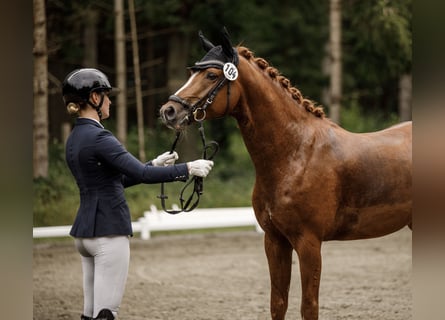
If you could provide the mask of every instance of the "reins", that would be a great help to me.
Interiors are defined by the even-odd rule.
[[[223,71],[224,75],[212,89],[204,96],[192,105],[186,100],[176,95],[171,95],[168,99],[180,104],[189,111],[189,116],[193,115],[194,120],[199,123],[199,130],[203,151],[202,158],[206,160],[211,160],[219,150],[219,146],[216,141],[212,141],[207,144],[206,142],[203,123],[206,117],[206,110],[208,106],[212,104],[214,99],[220,90],[227,83],[227,97],[226,108],[223,117],[228,113],[230,106],[230,83],[238,78],[238,70],[235,68],[238,63],[238,56],[235,54],[232,61],[235,63],[226,63],[218,62]],[[171,214],[177,214],[183,212],[189,212],[196,208],[199,203],[200,197],[203,193],[203,177],[192,176],[182,189],[179,196],[180,205],[180,209],[167,209],[165,201],[169,197],[165,194],[164,183],[161,183],[161,194],[157,197],[161,199],[162,208],[165,212]],[[184,192],[193,182],[193,189],[192,193],[186,201],[184,198]],[[177,131],[170,153],[173,153],[175,149],[180,136],[180,131]],[[201,64],[205,66],[209,62]],[[194,197],[197,199],[192,203]],[[210,154],[206,153],[210,149]]]
[[[162,208],[166,213],[173,214],[177,214],[183,212],[190,212],[198,206],[200,199],[200,197],[203,193],[203,177],[193,176],[186,183],[182,189],[179,196],[180,205],[180,209],[177,210],[173,209],[167,209],[165,200],[169,198],[165,193],[164,183],[161,183],[161,194],[157,197],[161,199],[161,204]],[[198,121],[199,125],[198,129],[200,134],[201,141],[203,149],[202,154],[202,158],[208,160],[212,160],[215,155],[219,149],[219,144],[215,141],[211,141],[208,143],[206,143],[205,132],[204,133],[203,121]],[[177,144],[180,137],[181,132],[177,130],[176,137],[171,148],[170,153],[174,152]],[[184,194],[186,190],[193,182],[193,190],[191,194],[186,201],[184,198]],[[193,203],[194,197],[195,199]]]

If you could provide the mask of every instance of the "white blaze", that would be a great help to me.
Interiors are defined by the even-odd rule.
[[[197,74],[198,73],[193,73],[185,84],[176,92],[175,93],[174,95],[177,95],[188,86],[189,86],[192,81]]]

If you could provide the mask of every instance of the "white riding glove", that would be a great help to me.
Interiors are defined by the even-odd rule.
[[[153,166],[157,166],[158,167],[163,166],[167,166],[175,164],[175,162],[178,158],[178,155],[176,151],[175,151],[172,153],[171,154],[168,150],[167,152],[163,153],[153,160],[152,161]]]
[[[214,164],[213,161],[209,160],[208,160],[201,159],[190,162],[188,162],[187,165],[189,172],[190,175],[192,175],[200,177],[206,177],[212,168]]]

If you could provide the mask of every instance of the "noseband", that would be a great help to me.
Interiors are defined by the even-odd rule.
[[[227,91],[227,98],[226,109],[222,117],[226,116],[230,106],[229,104],[230,98],[230,82],[223,76],[218,82],[206,95],[199,99],[196,103],[192,105],[187,101],[176,95],[172,95],[169,97],[169,101],[173,101],[181,104],[184,109],[188,110],[189,114],[187,118],[192,115],[194,120],[198,122],[202,122],[206,117],[206,111],[207,107],[213,103],[214,99],[220,90],[226,83],[228,84]]]

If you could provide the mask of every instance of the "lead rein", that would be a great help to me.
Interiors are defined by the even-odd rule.
[[[200,197],[203,193],[203,177],[192,176],[182,189],[180,193],[179,199],[181,206],[180,210],[170,210],[166,208],[165,200],[169,198],[164,191],[164,183],[161,183],[161,193],[158,197],[161,201],[161,205],[163,210],[167,213],[172,214],[177,214],[183,212],[189,212],[196,208],[199,203]],[[199,125],[198,131],[199,129],[203,150],[202,157],[206,160],[212,160],[213,158],[219,150],[219,144],[215,141],[211,141],[207,144],[206,142],[203,124],[203,121],[198,121]],[[193,181],[193,185],[194,183],[193,191],[189,198],[185,201],[183,197],[184,192],[187,188]],[[170,152],[170,154],[174,152],[176,148],[177,143],[180,137],[181,131],[176,131],[176,137],[172,145]],[[195,194],[196,194],[196,199],[194,203],[190,206],[190,204]],[[207,149],[212,149],[211,154],[207,156]]]

